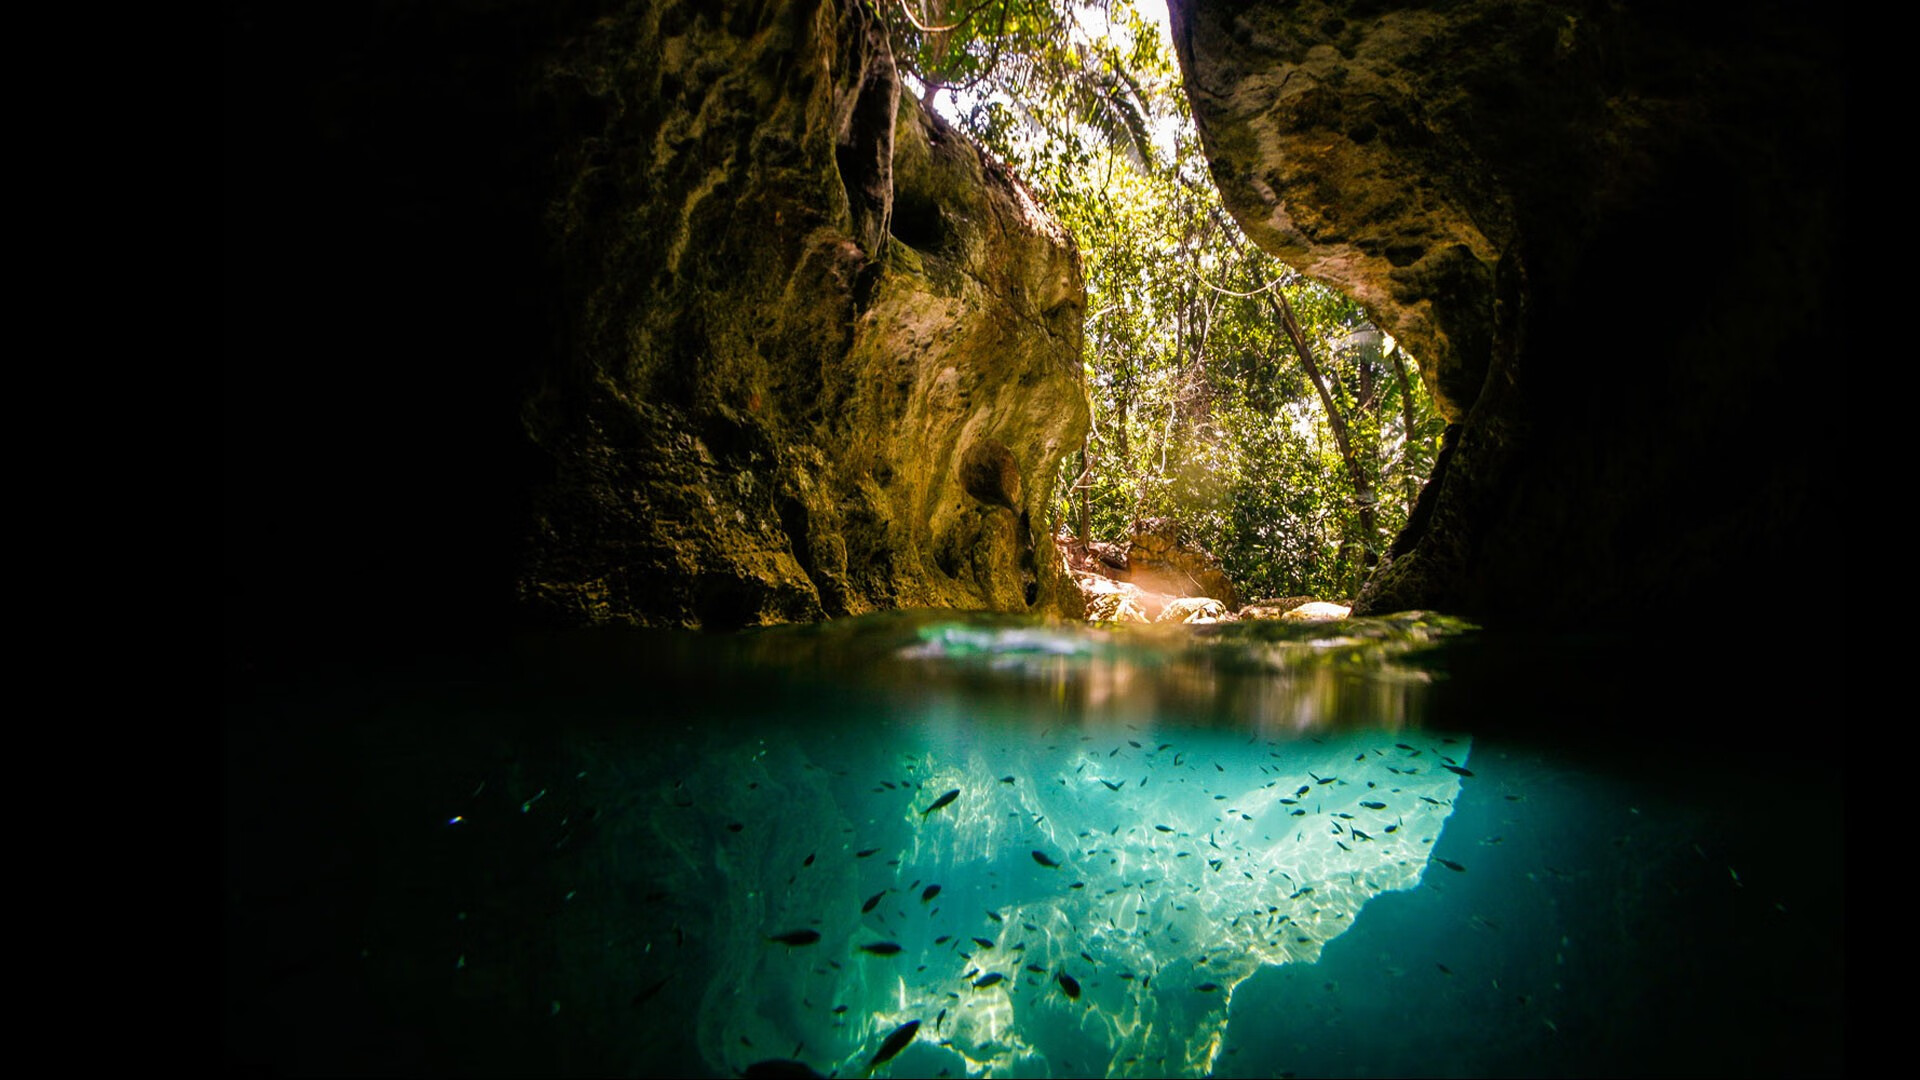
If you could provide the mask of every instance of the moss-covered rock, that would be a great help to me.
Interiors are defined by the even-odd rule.
[[[1058,461],[1088,427],[1080,364],[1083,288],[1075,246],[1014,178],[900,89],[883,28],[863,4],[801,0],[764,4],[630,3],[555,54],[544,87],[571,128],[550,218],[570,281],[565,351],[525,410],[527,431],[551,460],[551,479],[536,494],[536,530],[520,596],[555,620],[726,627],[923,605],[1079,614],[1078,592],[1066,583],[1043,520]]]
[[[1836,440],[1771,436],[1783,424],[1824,423],[1837,387],[1809,365],[1843,347],[1848,317],[1836,303],[1844,190],[1843,20],[1813,5],[1708,6],[1521,0],[1415,3],[1372,0],[1171,0],[1173,33],[1207,154],[1227,205],[1256,242],[1303,271],[1354,295],[1414,356],[1451,429],[1435,473],[1406,530],[1358,597],[1356,613],[1427,607],[1505,618],[1633,616],[1649,593],[1677,603],[1764,608],[1764,593],[1750,584],[1829,547]]]

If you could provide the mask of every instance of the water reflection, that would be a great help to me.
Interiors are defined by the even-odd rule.
[[[1435,647],[1474,629],[1462,620],[1422,613],[1324,623],[1260,621],[1202,626],[1100,627],[991,616],[956,617],[942,611],[876,615],[833,626],[779,628],[742,635],[734,642],[737,661],[757,670],[792,671],[796,653],[808,677],[830,671],[889,697],[925,705],[934,701],[1010,719],[1052,722],[1062,719],[1144,723],[1158,716],[1179,716],[1183,725],[1230,726],[1271,738],[1354,730],[1397,730],[1417,723],[1433,673],[1422,663]]]

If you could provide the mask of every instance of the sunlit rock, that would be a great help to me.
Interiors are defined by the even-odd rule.
[[[1155,621],[1165,623],[1205,624],[1231,619],[1232,615],[1221,601],[1208,597],[1181,597],[1168,602]]]
[[[727,626],[810,619],[898,606],[1081,613],[1080,600],[1052,553],[1045,522],[1057,463],[1088,426],[1080,363],[1083,289],[1075,245],[1010,174],[901,90],[884,28],[866,5],[785,1],[771,5],[633,2],[558,46],[542,88],[565,134],[550,224],[568,281],[562,351],[524,410],[526,429],[547,460],[549,478],[539,489],[521,600],[554,621]]]
[[[1349,606],[1320,601],[1312,601],[1285,611],[1280,617],[1285,620],[1304,621],[1345,619],[1352,613]]]

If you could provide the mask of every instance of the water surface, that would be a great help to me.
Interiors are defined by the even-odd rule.
[[[949,613],[899,613],[737,635],[586,633],[527,638],[478,659],[238,677],[228,703],[225,827],[227,1046],[230,1061],[288,1072],[735,1075],[768,1060],[796,1060],[823,1074],[863,1075],[889,1034],[917,1020],[915,1038],[875,1074],[910,1076],[1669,1075],[1840,1071],[1843,1040],[1839,798],[1807,801],[1765,721],[1801,720],[1818,698],[1708,663],[1649,656],[1616,638],[1487,635],[1438,616],[1126,632]]]

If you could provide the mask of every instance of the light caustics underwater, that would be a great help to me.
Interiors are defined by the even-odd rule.
[[[696,979],[681,977],[671,992],[696,995],[699,1053],[716,1074],[735,1075],[768,1058],[802,1061],[820,1073],[979,1076],[1200,1076],[1215,1068],[1236,987],[1266,965],[1312,964],[1378,894],[1418,886],[1468,770],[1468,738],[1374,724],[1343,730],[1298,720],[1339,690],[1377,706],[1418,692],[1418,679],[1395,679],[1377,641],[1295,630],[1283,641],[1242,640],[1150,666],[1121,642],[1082,630],[931,622],[873,665],[900,677],[891,718],[848,724],[777,717],[742,741],[714,735],[653,778],[628,782],[638,831],[623,843],[648,854],[657,907],[677,929],[714,944]],[[1126,700],[1185,701],[1185,716],[1090,709],[1115,678],[1134,680]],[[982,670],[1021,692],[999,701],[959,689]],[[1232,700],[1236,716],[1209,727],[1198,699]],[[876,1062],[889,1035],[917,1022],[891,1062]],[[1342,650],[1371,649],[1364,679]],[[1266,689],[1251,703],[1239,683],[1256,677]],[[1401,624],[1389,638],[1400,647],[1420,639]]]

